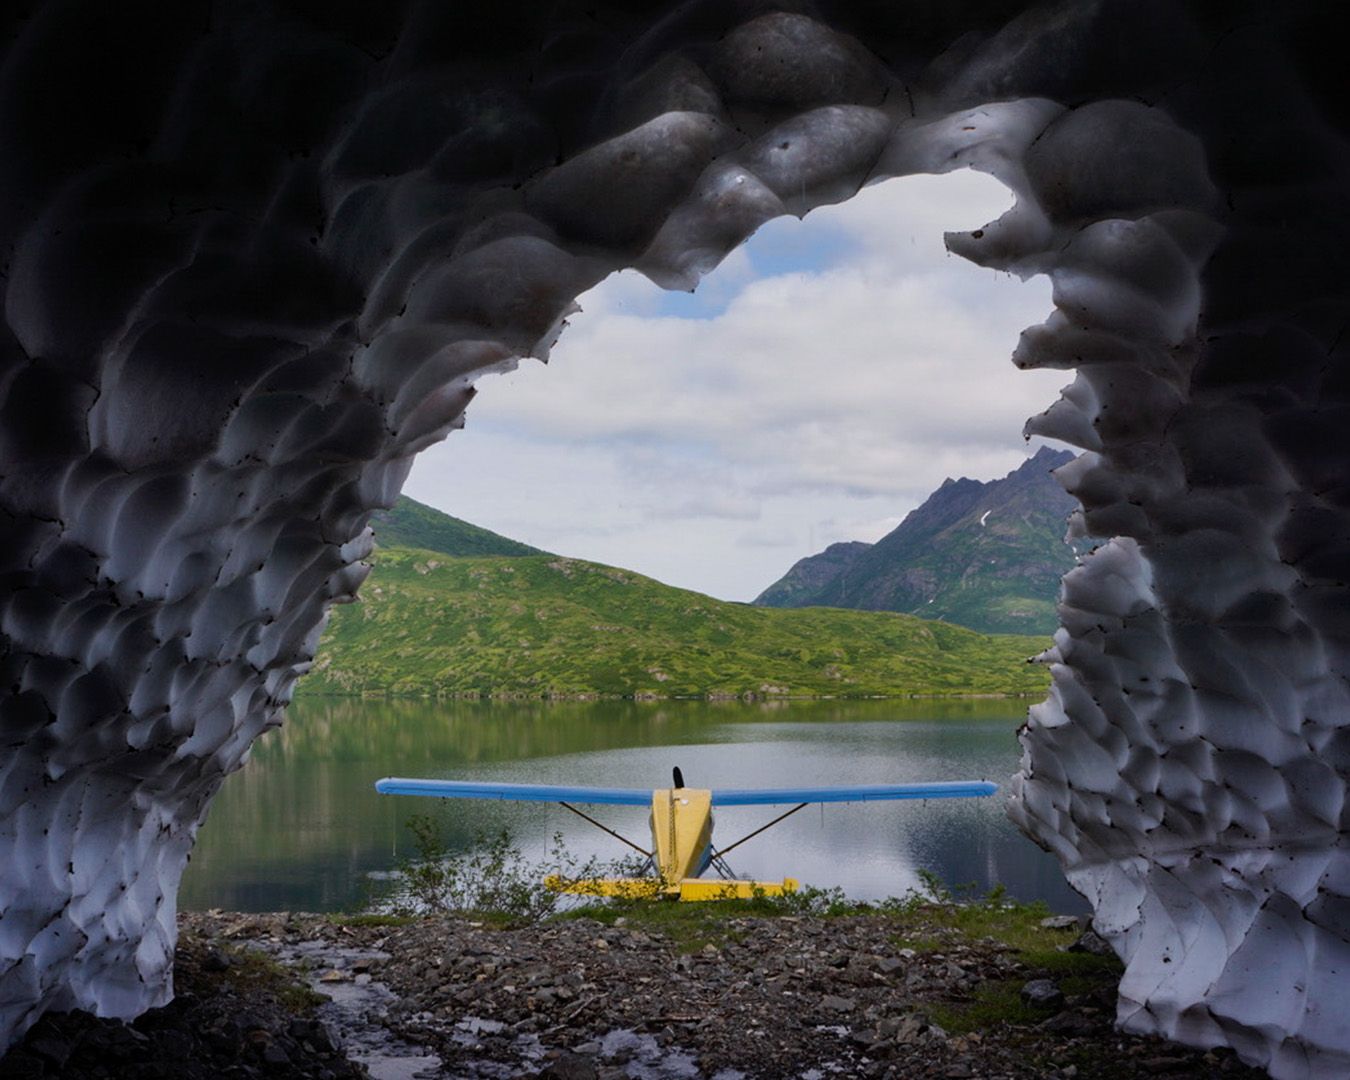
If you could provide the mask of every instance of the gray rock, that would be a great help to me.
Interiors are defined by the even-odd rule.
[[[1107,941],[1089,929],[1081,935],[1068,949],[1072,952],[1083,952],[1099,956],[1114,956],[1114,951]]]
[[[170,1030],[155,1033],[153,1040],[157,1054],[169,1060],[180,1061],[189,1057],[193,1051],[192,1039],[185,1032]]]
[[[1059,915],[1042,919],[1039,924],[1041,928],[1051,930],[1067,930],[1079,928],[1080,924],[1078,917],[1070,915]]]
[[[586,1058],[570,1054],[565,1054],[545,1067],[538,1075],[538,1080],[597,1080],[598,1071],[594,1063]]]
[[[1023,986],[1020,995],[1022,1001],[1028,1005],[1047,1008],[1061,1006],[1064,1002],[1064,995],[1057,985],[1049,979],[1036,979],[1028,982]]]
[[[343,1041],[336,1028],[331,1024],[325,1021],[314,1021],[312,1032],[308,1039],[320,1052],[329,1053],[341,1051],[343,1047]]]
[[[821,999],[821,1008],[842,1013],[852,1012],[857,1006],[854,999],[833,995],[827,995]]]
[[[45,1067],[43,1059],[23,1049],[15,1049],[5,1055],[3,1059],[3,1065],[8,1075],[18,1077],[43,1077]]]
[[[1066,1009],[1038,1025],[1040,1030],[1062,1035],[1081,1036],[1090,1034],[1104,1026],[1095,1022],[1092,1018],[1072,1009]]]
[[[66,1040],[49,1035],[33,1039],[29,1044],[28,1049],[59,1069],[65,1065],[74,1047]],[[33,1075],[42,1075],[39,1071]]]
[[[898,1044],[907,1044],[918,1040],[929,1026],[927,1018],[919,1013],[910,1013],[903,1016],[884,1019],[877,1025],[878,1035],[883,1039],[892,1039]]]
[[[1173,1074],[1185,1071],[1189,1068],[1190,1063],[1184,1056],[1176,1055],[1164,1055],[1144,1058],[1139,1062],[1144,1071],[1152,1075]]]
[[[286,1066],[290,1064],[290,1055],[281,1044],[273,1042],[268,1044],[263,1048],[261,1056],[265,1063],[272,1066]]]
[[[901,1017],[889,1017],[879,1022],[877,1026],[877,1033],[880,1038],[894,1038],[907,1018]]]

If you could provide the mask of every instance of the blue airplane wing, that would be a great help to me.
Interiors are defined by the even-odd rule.
[[[432,797],[545,802],[569,802],[616,805],[651,806],[652,790],[571,786],[564,786],[422,779],[390,777],[375,782],[376,790],[384,794],[428,796]]]
[[[616,805],[650,806],[653,792],[639,789],[520,784],[497,782],[461,781],[389,777],[375,782],[376,791],[386,794],[455,798],[547,802],[570,802]],[[768,805],[798,803],[849,802],[987,796],[997,792],[997,785],[987,782],[960,781],[915,784],[769,789],[721,789],[711,791],[712,806]]]
[[[988,796],[997,792],[997,784],[980,781],[959,781],[912,784],[770,789],[714,789],[711,794],[712,806],[735,806],[801,803],[850,802]]]

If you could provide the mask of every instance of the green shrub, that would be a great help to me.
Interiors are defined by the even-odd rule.
[[[468,852],[457,855],[448,854],[435,819],[418,814],[406,823],[414,839],[416,855],[401,862],[394,877],[394,891],[379,904],[389,915],[404,916],[432,913],[469,914],[513,924],[535,923],[559,911],[572,887],[600,877],[640,877],[645,862],[637,858],[605,861],[593,858],[582,861],[567,851],[560,832],[555,834],[545,860],[529,861],[516,844],[508,829],[489,836],[479,835]],[[653,881],[653,894],[659,890],[659,881]]]

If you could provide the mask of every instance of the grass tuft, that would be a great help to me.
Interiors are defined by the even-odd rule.
[[[902,928],[896,939],[897,944],[920,951],[938,951],[962,940],[993,940],[1011,952],[1023,970],[1014,978],[987,980],[977,988],[971,1001],[933,1005],[931,1012],[934,1020],[953,1035],[982,1031],[1002,1025],[1022,1025],[1040,1022],[1059,1010],[1028,1005],[1021,1000],[1021,990],[1027,981],[1038,978],[1052,978],[1067,998],[1115,989],[1124,968],[1116,957],[1066,951],[1079,934],[1078,929],[1050,930],[1039,925],[1051,912],[1042,902],[1026,904],[1000,900],[960,904],[946,900],[914,907],[900,919]]]
[[[307,1013],[329,1000],[299,980],[291,969],[260,949],[222,943],[214,945],[228,960],[228,967],[216,973],[206,974],[199,969],[189,971],[189,979],[177,979],[180,993],[192,989],[193,982],[223,984],[232,988],[242,996],[251,996],[258,993],[270,994],[286,1011],[301,1014]]]
[[[976,990],[973,1001],[959,1004],[932,1004],[928,1009],[931,1019],[951,1035],[956,1036],[985,1031],[1003,1025],[1021,1025],[1038,1023],[1053,1014],[1056,1010],[1028,1005],[1021,1000],[1020,991],[1021,982],[1013,980],[1003,980],[983,984]]]

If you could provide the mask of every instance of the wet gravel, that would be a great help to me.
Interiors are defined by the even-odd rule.
[[[1227,1052],[1201,1052],[1116,1033],[1110,979],[1086,993],[1066,993],[1053,973],[1026,967],[1007,946],[940,929],[920,952],[903,946],[894,921],[884,916],[731,918],[717,922],[713,940],[674,939],[649,926],[572,919],[507,930],[464,919],[428,918],[398,926],[341,923],[315,915],[245,915],[215,912],[183,915],[174,1002],[127,1024],[78,1013],[48,1015],[0,1063],[0,1080],[287,1078],[294,1080],[534,1080],[826,1080],[857,1077],[866,1080],[1136,1080],[1160,1075],[1200,1080],[1261,1077]],[[1016,987],[1032,1013],[1015,1023],[991,1020],[963,1033],[947,1032],[935,1018],[978,1002],[989,986]],[[1091,951],[1101,944],[1088,933],[1076,947]],[[1059,940],[1072,941],[1078,933],[1059,926]]]
[[[1065,994],[1051,973],[1026,968],[1006,945],[945,932],[921,951],[903,947],[894,922],[884,916],[729,918],[719,923],[715,941],[673,940],[652,927],[572,919],[507,930],[465,919],[429,918],[398,926],[342,925],[320,916],[210,914],[184,915],[185,934],[217,948],[263,948],[332,1000],[313,1015],[336,1031],[352,1060],[379,1080],[548,1078],[552,1080],[757,1080],[761,1078],[833,1078],[1124,1080],[1156,1076],[1198,1078],[1260,1077],[1226,1052],[1199,1052],[1114,1032],[1114,999],[1108,985],[1087,994]],[[1021,986],[1035,1013],[1030,1022],[994,1023],[964,1034],[949,1033],[932,1017],[936,1011],[970,1004],[990,984]]]

